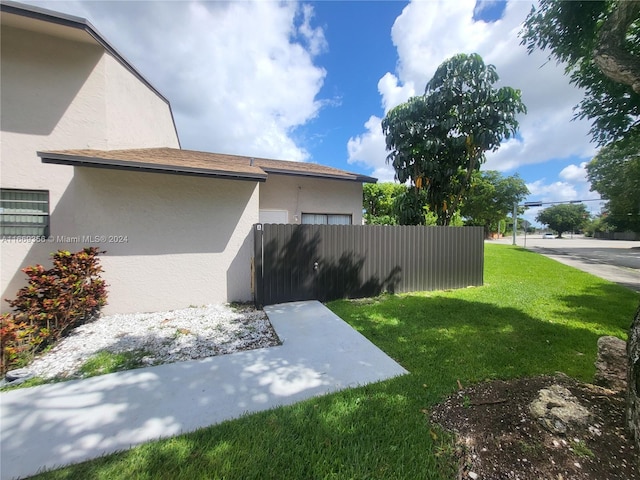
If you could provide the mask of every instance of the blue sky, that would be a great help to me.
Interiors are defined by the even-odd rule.
[[[393,180],[393,171],[385,162],[386,153],[379,123],[389,109],[421,92],[441,62],[458,52],[476,52],[496,67],[502,84],[521,89],[529,114],[520,118],[521,129],[517,138],[505,142],[498,152],[489,154],[484,169],[496,169],[507,175],[520,174],[532,193],[527,201],[563,201],[598,198],[598,193],[590,192],[583,165],[597,152],[588,135],[589,122],[572,120],[573,109],[583,94],[564,77],[562,68],[540,51],[528,56],[517,35],[533,2],[525,1],[462,0],[277,2],[273,1],[136,1],[55,0],[25,2],[85,18],[170,101],[183,148],[319,163],[378,177],[381,181]],[[588,202],[588,209],[598,212],[599,202]],[[532,221],[538,209],[530,209],[525,217]]]

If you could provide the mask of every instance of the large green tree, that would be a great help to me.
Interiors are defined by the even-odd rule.
[[[617,231],[629,231],[640,232],[640,138],[634,137],[626,141],[613,143],[602,148],[586,168],[588,177],[591,183],[591,189],[599,192],[603,199],[608,200],[606,222]]]
[[[531,52],[537,48],[549,51],[551,57],[566,64],[566,71],[572,83],[584,89],[585,94],[576,111],[576,117],[592,119],[592,136],[598,144],[603,145],[639,132],[640,102],[640,1],[610,0],[603,1],[585,0],[564,1],[550,0],[540,0],[538,7],[533,7],[526,20],[521,34],[522,42]]]
[[[364,219],[367,224],[394,225],[399,224],[397,213],[394,209],[394,203],[397,197],[405,193],[407,189],[406,185],[390,182],[384,182],[380,183],[368,183],[363,185],[363,201]]]
[[[519,203],[530,193],[524,181],[517,175],[505,177],[499,172],[490,170],[479,172],[473,175],[470,189],[466,199],[463,203],[461,209],[461,215],[467,219],[466,224],[484,226],[486,236],[498,230],[498,225],[508,214],[512,212],[514,203]]]
[[[426,86],[424,95],[413,97],[390,111],[381,122],[388,152],[387,160],[394,167],[396,179],[403,183],[410,181],[411,187],[405,199],[413,206],[423,198],[431,211],[436,214],[438,225],[448,225],[468,191],[473,173],[478,170],[485,160],[485,152],[497,150],[503,140],[515,135],[518,125],[516,116],[527,111],[521,100],[520,91],[506,86],[499,88],[493,87],[499,78],[494,65],[486,65],[478,54],[459,54],[442,63]]]
[[[589,219],[589,214],[584,204],[558,204],[547,208],[539,212],[536,218],[537,221],[548,226],[557,233],[558,238],[562,238],[562,233],[577,230],[583,227]]]

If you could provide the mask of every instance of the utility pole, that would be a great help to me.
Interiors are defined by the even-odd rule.
[[[594,201],[602,201],[602,199],[587,199],[583,200],[574,200],[567,202],[568,201],[548,202],[535,201],[533,202],[524,202],[524,208],[539,207],[543,205],[548,205],[570,203],[580,203]],[[516,246],[517,215],[518,206],[517,202],[514,202],[513,217],[513,240],[512,244]],[[527,223],[525,223],[525,247],[526,245],[526,230],[528,227]]]
[[[542,206],[543,204],[543,202],[525,202],[524,205],[525,208],[536,207]],[[525,224],[525,248],[526,246],[526,230],[528,227],[529,226]],[[514,243],[515,245],[515,241],[514,239]],[[515,210],[515,205],[514,208]]]
[[[516,241],[517,221],[517,217],[518,203],[514,202],[513,212],[512,217],[513,215],[513,238],[512,245],[516,245]]]

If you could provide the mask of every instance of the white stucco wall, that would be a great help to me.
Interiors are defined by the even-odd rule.
[[[71,198],[68,187],[73,177],[73,167],[42,164],[36,152],[40,150],[59,150],[79,148],[112,149],[117,148],[178,147],[179,143],[168,104],[95,43],[74,41],[3,25],[1,30],[0,78],[0,187],[5,188],[48,190],[50,194],[50,212],[56,212],[55,225],[52,218],[52,234],[62,234],[72,228],[73,206],[85,201],[81,198]],[[13,298],[18,288],[24,284],[24,275],[18,269],[30,264],[47,262],[49,252],[57,250],[57,244],[37,245],[0,239],[0,291],[3,298]],[[64,195],[67,199],[66,210],[59,203]],[[7,310],[7,303],[2,301],[2,312]]]
[[[102,71],[105,81],[105,101],[106,135],[107,149],[140,148],[147,146],[162,146],[179,148],[179,145],[169,106],[164,102],[150,89],[121,65],[116,59],[109,55],[103,55],[101,65]]]
[[[336,214],[352,214],[352,224],[357,225],[362,224],[362,184],[358,182],[285,175],[269,174],[266,182],[260,185],[260,209],[267,210],[287,210],[289,223],[300,223],[302,213]]]
[[[69,199],[84,198],[83,203],[74,209],[73,228],[68,231],[67,249],[74,250],[86,245],[98,246],[108,252],[102,256],[103,277],[109,285],[109,303],[103,313],[157,311],[213,303],[251,300],[251,260],[253,249],[251,231],[258,218],[258,188],[255,182],[78,167],[69,188]],[[66,194],[59,205],[66,210]],[[81,241],[92,236],[93,242]],[[58,233],[54,224],[52,234]]]

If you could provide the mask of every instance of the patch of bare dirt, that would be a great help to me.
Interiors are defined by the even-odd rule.
[[[583,480],[640,480],[640,472],[636,463],[638,455],[624,427],[625,398],[623,394],[592,385],[578,382],[564,375],[559,375],[483,383],[461,390],[433,409],[431,420],[457,435],[460,458],[459,479],[498,480],[506,479]],[[539,390],[555,384],[566,387],[592,414],[591,420],[584,426],[571,425],[565,434],[552,433],[529,413],[529,404],[538,397]]]

